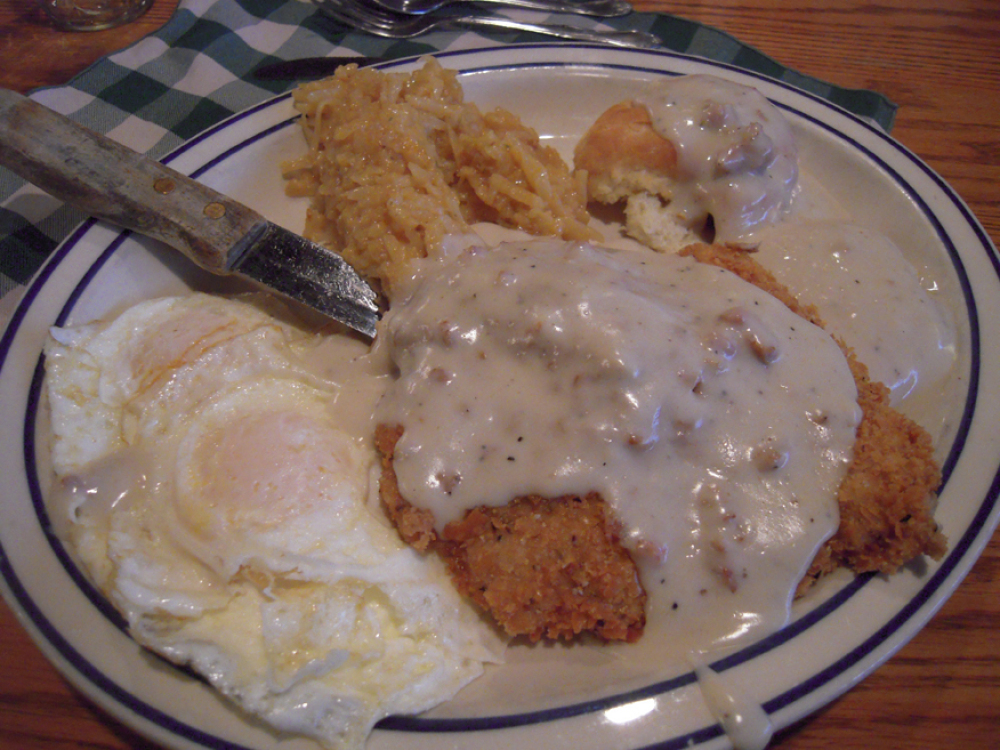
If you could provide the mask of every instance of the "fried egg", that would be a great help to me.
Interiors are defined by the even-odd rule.
[[[195,295],[142,302],[109,322],[53,330],[45,349],[57,487],[51,502],[64,538],[88,574],[124,617],[135,640],[173,662],[189,665],[225,695],[276,729],[313,738],[328,747],[358,748],[381,717],[425,710],[449,698],[503,655],[503,643],[451,586],[444,571],[403,544],[368,502],[373,451],[339,420],[335,407],[342,385],[310,365],[309,355],[320,339],[244,302]]]

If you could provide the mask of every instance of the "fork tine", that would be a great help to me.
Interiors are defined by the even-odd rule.
[[[313,4],[319,9],[321,13],[328,16],[341,23],[348,25],[353,25],[353,22],[342,13],[337,5],[324,0],[312,0]]]
[[[362,14],[359,7],[334,0],[312,0],[322,12],[343,23],[377,35],[390,35],[382,32],[390,31],[392,27],[382,28],[383,23],[375,17]]]
[[[409,38],[427,31],[437,23],[431,19],[395,13],[379,7],[372,3],[357,2],[353,0],[313,0],[322,11],[342,22],[374,35],[392,38]]]
[[[354,2],[353,0],[321,0],[324,5],[336,7],[346,16],[357,18],[360,22],[378,23],[383,25],[404,23],[408,17],[403,14],[395,13],[373,3]]]

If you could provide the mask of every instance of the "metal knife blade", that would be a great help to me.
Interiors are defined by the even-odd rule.
[[[337,254],[278,225],[269,222],[259,236],[251,241],[246,252],[239,255],[234,250],[231,263],[232,270],[254,280],[268,288],[323,312],[330,317],[374,339],[379,315],[378,297],[369,285]]]
[[[87,129],[17,93],[0,88],[0,163],[54,196],[84,210],[94,216],[161,241],[177,249],[202,268],[219,275],[236,274],[307,305],[369,337],[374,337],[379,315],[378,295],[338,254],[274,224],[250,208],[108,138]]]

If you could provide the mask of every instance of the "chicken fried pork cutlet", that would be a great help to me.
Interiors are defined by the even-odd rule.
[[[946,545],[934,522],[931,503],[940,478],[929,437],[920,427],[888,406],[886,387],[872,382],[849,348],[822,332],[815,308],[801,304],[744,250],[722,245],[692,245],[681,258],[610,252],[563,243],[566,263],[593,252],[602,264],[639,263],[601,298],[566,299],[567,307],[588,307],[585,318],[613,308],[635,290],[646,301],[645,263],[665,263],[682,276],[712,265],[759,296],[741,299],[726,291],[706,335],[715,340],[699,363],[685,349],[657,343],[667,355],[656,363],[683,392],[678,408],[664,406],[672,396],[655,395],[655,415],[611,429],[600,404],[568,400],[570,415],[552,415],[553,434],[538,435],[530,413],[489,411],[489,400],[531,400],[522,383],[498,397],[491,382],[446,358],[481,335],[451,319],[430,317],[437,324],[387,329],[401,371],[417,378],[403,385],[403,403],[422,410],[436,389],[463,377],[479,386],[458,397],[457,414],[492,414],[484,422],[515,422],[516,445],[489,444],[490,427],[473,439],[445,427],[425,433],[420,449],[434,454],[425,437],[440,441],[442,455],[465,439],[471,464],[452,471],[446,458],[424,464],[424,475],[446,505],[421,506],[397,475],[402,441],[409,433],[389,409],[378,414],[377,447],[382,455],[381,499],[405,541],[442,556],[458,589],[489,613],[510,634],[538,638],[571,638],[589,632],[607,640],[633,641],[643,633],[652,568],[663,582],[692,575],[682,567],[684,537],[669,536],[697,516],[695,554],[702,562],[695,594],[720,596],[758,590],[785,609],[789,592],[804,593],[817,578],[842,566],[857,572],[891,572],[922,552],[938,558]],[[768,380],[790,366],[817,367],[804,391],[804,427],[747,444],[745,469],[733,468],[736,481],[690,482],[688,475],[676,479],[660,464],[678,454],[687,462],[680,473],[705,471],[695,465],[700,436],[717,428],[704,404],[721,398],[725,421],[743,413],[723,374],[743,356],[754,370],[753,398],[781,411],[780,396],[765,396]],[[534,320],[526,287],[512,298],[526,305],[511,321],[528,318],[523,325],[490,318],[503,344],[517,353],[500,367],[501,377],[532,359],[571,392],[600,381],[608,400],[640,402],[660,383],[656,377],[639,387],[631,380],[637,371],[653,369],[602,347],[621,338],[618,330],[574,355],[573,324],[563,319],[558,304]],[[603,476],[585,491],[559,492],[534,489],[467,503],[457,511],[446,504],[475,481],[476,464],[494,463],[477,490],[485,495],[536,460],[519,448],[537,436],[549,442],[581,431],[588,420],[599,424],[593,441],[606,440],[637,461],[618,485]],[[781,530],[807,535],[793,550],[763,551],[784,561],[772,570],[754,569],[761,537],[775,538],[773,509],[754,515],[759,488],[790,484],[771,481],[781,472],[800,471],[807,454],[835,456],[809,465],[796,489],[776,506],[791,519]],[[478,262],[497,262],[498,253],[508,252],[515,267],[486,274],[493,289],[517,286],[546,260],[525,248],[483,251]],[[704,325],[684,301],[672,314],[680,321],[672,332],[650,327],[630,310],[637,342],[683,336],[685,325]],[[654,496],[649,531],[621,501],[629,492]],[[549,474],[572,473],[576,464],[600,465],[575,442]],[[828,355],[800,343],[808,328],[824,339],[834,354],[831,367],[810,362]],[[787,331],[771,328],[761,302],[780,307],[792,322]],[[822,533],[823,504],[812,495],[829,496],[830,530]],[[435,417],[424,410],[411,424],[418,430]],[[462,304],[476,304],[484,290],[466,291]],[[537,287],[554,296],[566,295],[549,280]],[[426,359],[427,345],[446,353],[443,361]],[[476,355],[481,361],[504,354],[485,349]],[[810,441],[835,440],[825,434],[846,436],[843,445]],[[839,368],[841,374],[827,383],[823,370]],[[551,408],[537,401],[525,408],[532,412]],[[735,488],[748,475],[754,490]],[[769,579],[789,576],[786,589]],[[402,448],[404,460],[415,449]],[[653,557],[662,567],[648,568]]]

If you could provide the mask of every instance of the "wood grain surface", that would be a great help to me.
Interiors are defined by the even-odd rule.
[[[871,88],[884,93],[900,106],[893,135],[946,179],[973,210],[995,243],[1000,242],[1000,4],[995,0],[842,0],[710,0],[637,0],[638,10],[667,12],[694,19],[726,31],[790,67],[841,86]],[[995,537],[968,577],[930,623],[889,662],[829,706],[777,737],[771,746],[782,750],[878,748],[898,750],[979,749],[1000,748],[1000,543]],[[0,604],[0,750],[135,750],[154,747],[86,701],[64,681],[33,644],[7,606]],[[104,32],[70,33],[51,29],[30,0],[0,0],[0,85],[21,91],[64,82],[100,57],[125,46],[160,27],[174,10],[176,0],[158,0],[144,17],[127,27]]]

